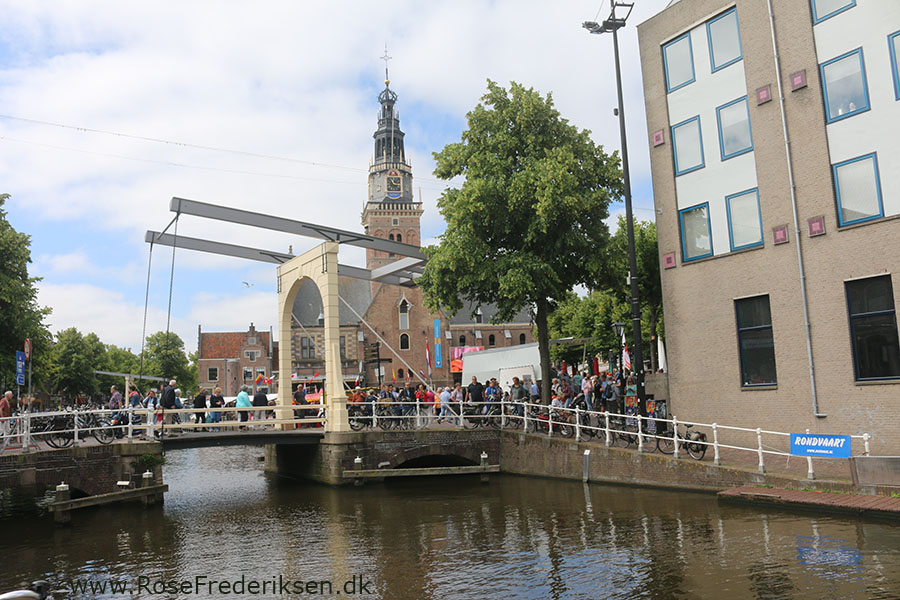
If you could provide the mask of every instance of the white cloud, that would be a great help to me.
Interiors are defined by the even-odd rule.
[[[64,128],[0,117],[0,176],[12,198],[6,207],[18,228],[31,234],[42,301],[55,307],[51,323],[97,332],[107,343],[139,343],[148,250],[144,230],[161,230],[170,222],[169,199],[175,196],[359,231],[383,65],[378,59],[389,42],[390,68],[408,151],[425,208],[421,230],[426,243],[432,243],[445,227],[435,204],[448,183],[434,179],[432,152],[459,139],[465,116],[484,93],[488,77],[506,86],[512,79],[552,94],[560,113],[611,151],[619,147],[611,39],[587,34],[579,24],[597,14],[597,0],[562,0],[551,7],[539,0],[488,2],[396,2],[389,5],[353,2],[273,2],[265,6],[208,0],[186,3],[61,2],[6,3],[0,30],[8,55],[0,72],[0,102],[4,115],[294,159],[279,160]],[[245,329],[250,320],[266,328],[274,314],[274,266],[180,250],[176,255],[173,302],[179,334],[195,345],[197,323],[210,330]],[[640,2],[620,36],[633,182],[648,179],[649,163],[635,25],[665,6],[666,0]],[[178,223],[179,235],[299,254],[318,242],[282,233],[183,216]],[[171,255],[166,247],[154,249],[150,299],[153,332],[165,326]],[[344,247],[340,262],[364,264],[362,249]],[[241,280],[255,285],[242,291]]]

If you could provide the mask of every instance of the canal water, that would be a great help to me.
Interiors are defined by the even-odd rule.
[[[260,448],[209,448],[168,452],[165,475],[170,488],[164,507],[145,511],[136,506],[85,510],[74,514],[71,527],[55,527],[52,518],[21,514],[0,518],[0,593],[39,578],[49,580],[58,598],[278,598],[286,590],[293,597],[385,598],[390,600],[477,599],[728,598],[900,598],[900,526],[880,522],[719,505],[714,496],[496,475],[485,485],[477,477],[395,481],[358,488],[334,488],[277,478],[263,473]],[[127,586],[125,593],[113,593],[110,584]]]

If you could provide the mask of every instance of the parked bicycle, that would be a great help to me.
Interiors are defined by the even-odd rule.
[[[673,437],[672,431],[665,431],[658,434],[657,441],[657,447],[662,454],[674,454],[675,443],[678,443],[680,448],[684,449],[693,458],[697,460],[702,460],[705,454],[707,447],[707,438],[705,433],[696,431],[691,431],[692,425],[685,425],[686,433],[680,431],[676,431],[677,439]]]
[[[567,438],[572,437],[575,429],[572,421],[575,417],[569,417],[567,412],[554,409],[548,409],[548,407],[532,406],[526,425],[526,432],[530,433],[537,432],[547,433],[551,431]]]
[[[115,429],[110,423],[108,419],[101,419],[95,412],[77,411],[71,411],[66,414],[56,416],[49,432],[45,437],[49,446],[56,448],[65,448],[73,445],[75,437],[76,422],[79,433],[88,432],[84,435],[92,435],[100,444],[110,444],[115,438]]]

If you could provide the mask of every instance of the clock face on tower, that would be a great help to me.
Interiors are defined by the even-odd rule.
[[[400,173],[396,170],[391,170],[387,173],[386,182],[386,194],[388,198],[395,199],[400,198],[402,189]]]

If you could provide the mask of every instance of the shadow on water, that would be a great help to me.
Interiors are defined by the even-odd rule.
[[[48,578],[58,589],[68,589],[70,580],[190,580],[198,576],[220,579],[328,581],[335,590],[350,581],[367,584],[371,598],[408,600],[456,598],[577,599],[614,598],[748,598],[895,597],[900,585],[900,528],[892,525],[718,505],[713,496],[494,475],[486,485],[474,477],[396,479],[384,484],[335,488],[269,476],[262,472],[259,449],[208,448],[169,452],[165,471],[170,490],[164,508],[109,507],[76,514],[70,527],[55,527],[51,519],[30,516],[2,521],[6,560],[0,575],[0,591],[37,578]],[[97,598],[122,596],[91,594],[71,597]],[[220,598],[205,591],[190,597]],[[141,592],[130,597],[155,597]]]

